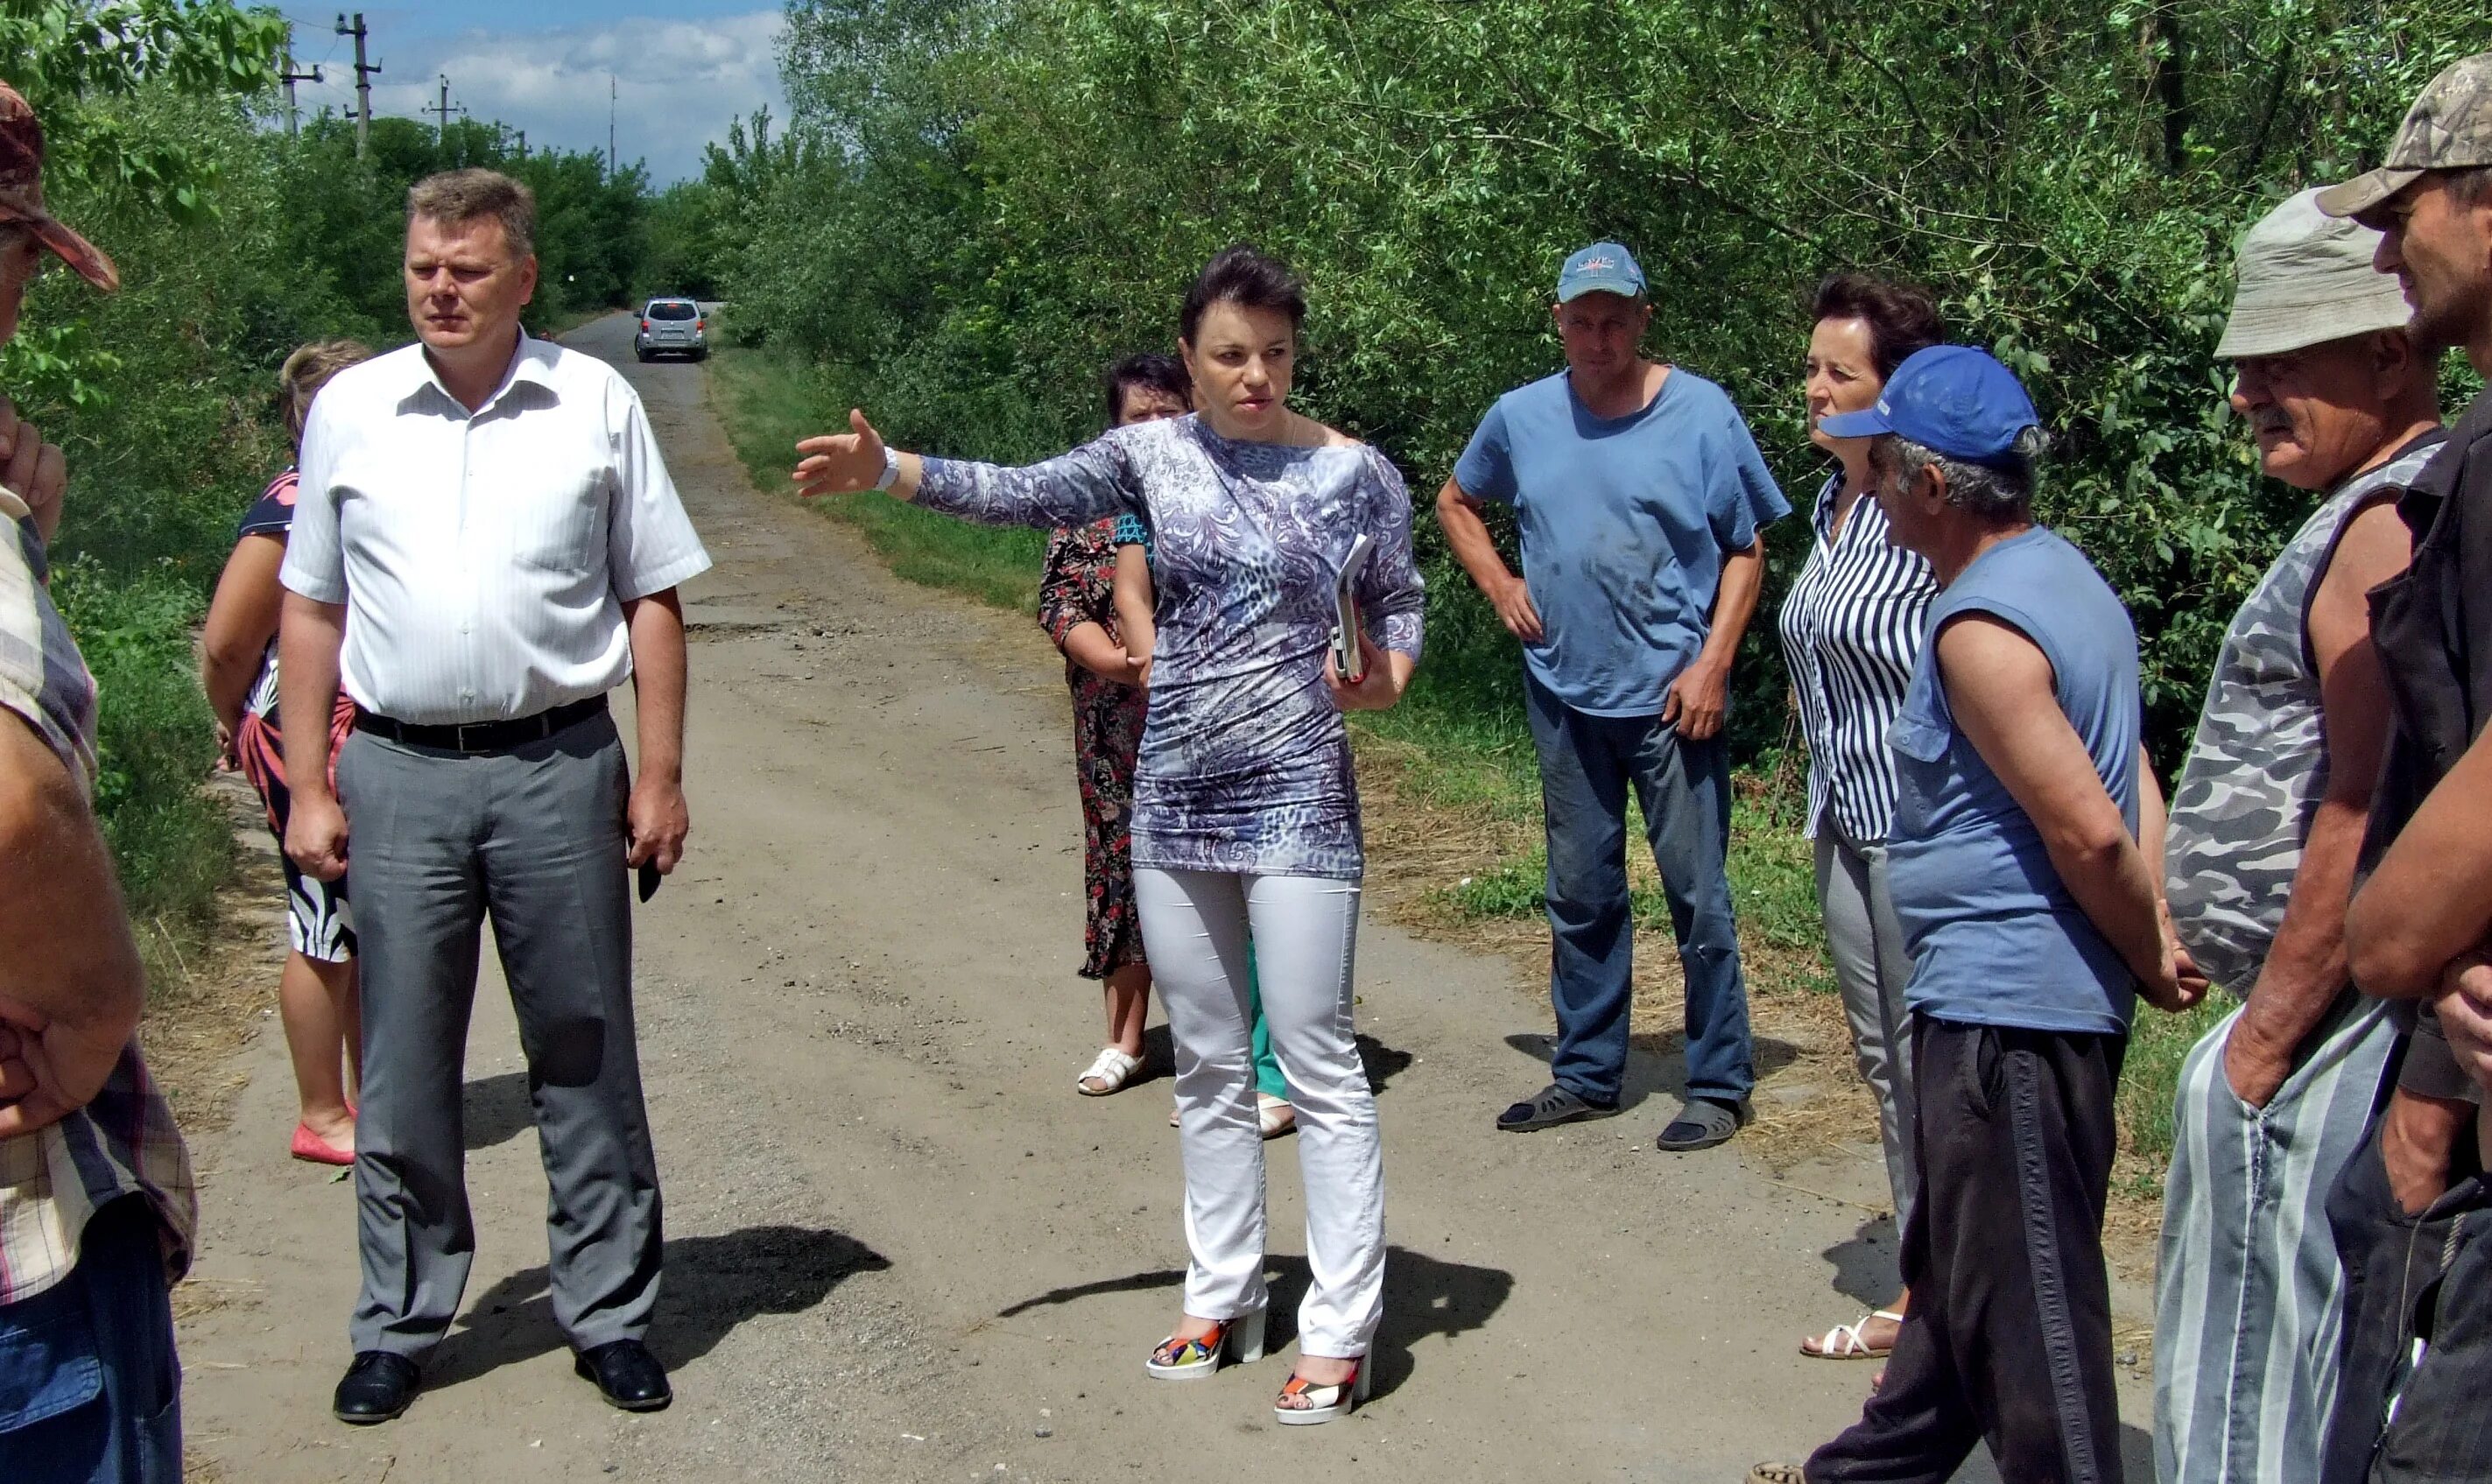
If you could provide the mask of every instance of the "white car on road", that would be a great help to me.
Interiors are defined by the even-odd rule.
[[[682,354],[697,362],[706,358],[706,318],[697,301],[687,298],[653,298],[644,306],[633,346],[639,361],[645,363],[662,354]]]

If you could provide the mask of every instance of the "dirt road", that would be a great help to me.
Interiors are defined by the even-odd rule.
[[[1148,1479],[1737,1480],[1759,1457],[1796,1456],[1854,1415],[1870,1371],[1795,1357],[1796,1335],[1855,1312],[1884,1263],[1856,1207],[1768,1179],[1733,1147],[1678,1158],[1649,1148],[1676,1101],[1663,1091],[1617,1120],[1521,1139],[1490,1130],[1495,1109],[1544,1081],[1532,1055],[1548,1011],[1511,965],[1420,942],[1371,920],[1359,945],[1360,1020],[1381,1092],[1392,1246],[1376,1402],[1344,1425],[1284,1430],[1267,1410],[1287,1354],[1187,1387],[1148,1382],[1141,1360],[1174,1317],[1182,1259],[1178,1165],[1165,1075],[1105,1101],[1075,1097],[1071,1083],[1097,1044],[1098,997],[1078,979],[1080,835],[1059,665],[1032,625],[897,582],[845,527],[751,490],[706,405],[701,368],[632,365],[624,318],[579,331],[570,343],[620,362],[641,391],[718,568],[692,587],[691,859],[639,916],[638,1006],[669,1238],[655,1349],[675,1374],[674,1408],[637,1418],[608,1410],[573,1373],[545,1293],[544,1197],[508,999],[489,960],[469,1052],[464,1127],[480,1242],[466,1308],[405,1418],[357,1431],[328,1417],[356,1277],[351,1187],[283,1156],[291,1091],[273,1022],[236,1067],[250,1078],[230,1131],[200,1142],[206,1245],[184,1339],[191,1442],[232,1481]],[[1270,1144],[1278,1329],[1305,1283],[1294,1147]],[[1805,1172],[1813,1190],[1874,1201],[1884,1184],[1868,1163]]]

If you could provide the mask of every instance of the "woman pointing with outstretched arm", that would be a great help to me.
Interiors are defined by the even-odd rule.
[[[1422,589],[1411,552],[1409,501],[1403,478],[1380,453],[1288,408],[1305,293],[1284,265],[1242,245],[1215,256],[1185,298],[1179,346],[1196,389],[1194,415],[1121,428],[1061,457],[1018,470],[890,451],[859,412],[847,433],[804,440],[793,478],[807,496],[877,489],[943,513],[987,523],[1053,526],[1131,511],[1152,529],[1159,592],[1151,704],[1134,785],[1133,860],[1143,938],[1173,1031],[1191,1259],[1180,1324],[1149,1356],[1148,1373],[1169,1380],[1207,1378],[1225,1360],[1260,1357],[1264,1327],[1262,1156],[1249,1047],[1247,947],[1251,929],[1272,1041],[1298,1113],[1312,1281],[1299,1314],[1300,1360],[1274,1406],[1282,1423],[1326,1422],[1364,1397],[1383,1290],[1382,1181],[1374,1099],[1353,1042],[1351,973],[1364,852],[1344,710],[1389,708],[1400,697],[1420,656]],[[1364,620],[1361,679],[1347,682],[1329,655],[1337,578],[1362,534],[1377,548],[1352,583]]]

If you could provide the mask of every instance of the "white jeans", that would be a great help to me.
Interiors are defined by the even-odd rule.
[[[1360,889],[1358,882],[1328,878],[1136,869],[1135,887],[1147,956],[1167,1008],[1174,1046],[1175,1090],[1187,1188],[1186,1228],[1191,1259],[1183,1311],[1202,1319],[1229,1320],[1264,1307],[1264,1160],[1258,1120],[1247,994],[1250,923],[1263,1013],[1295,1113],[1307,1212],[1306,1243],[1312,1282],[1298,1313],[1301,1354],[1351,1358],[1367,1353],[1380,1318],[1384,1253],[1380,1146],[1374,1098],[1353,1040],[1351,986]]]

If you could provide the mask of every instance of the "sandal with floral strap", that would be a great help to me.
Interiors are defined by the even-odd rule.
[[[1293,1372],[1273,1405],[1278,1422],[1288,1425],[1309,1425],[1325,1423],[1349,1413],[1370,1396],[1372,1374],[1364,1356],[1357,1357],[1352,1375],[1341,1383],[1316,1383]]]
[[[1160,1344],[1146,1362],[1146,1371],[1154,1380],[1190,1380],[1211,1378],[1224,1363],[1245,1364],[1261,1359],[1264,1350],[1265,1311],[1260,1310],[1219,1322],[1205,1335],[1186,1338],[1172,1337]]]

